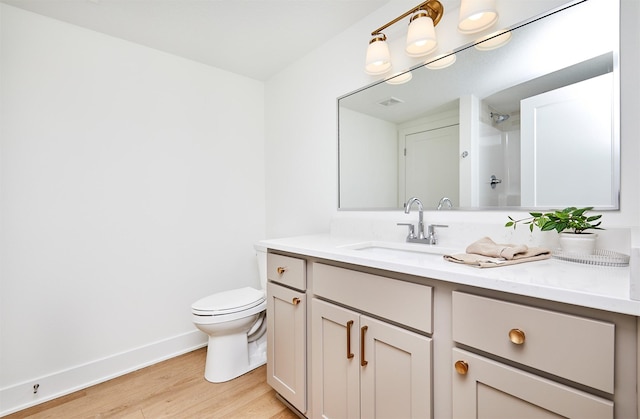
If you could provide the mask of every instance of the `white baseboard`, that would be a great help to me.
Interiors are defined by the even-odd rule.
[[[208,340],[207,336],[198,330],[190,332],[100,359],[46,376],[38,377],[23,383],[0,389],[0,417],[28,408],[33,406],[74,392],[148,366],[197,349],[206,346]],[[39,385],[37,393],[33,393],[35,384]]]

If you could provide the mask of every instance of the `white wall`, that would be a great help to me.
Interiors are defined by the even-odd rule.
[[[0,247],[0,413],[52,397],[92,381],[97,381],[203,344],[206,338],[191,323],[190,303],[214,292],[246,285],[259,286],[252,243],[265,236],[264,135],[264,87],[263,83],[0,4],[1,68],[0,206],[1,222]],[[38,395],[31,394],[34,383],[41,384]]]
[[[371,31],[412,7],[415,2],[398,1],[392,0],[384,7],[369,15],[346,31],[337,35],[320,48],[313,51],[266,83],[267,110],[267,236],[274,237],[329,231],[332,218],[362,217],[364,213],[337,212],[336,127],[336,98],[370,83],[374,80],[364,73],[364,58]],[[639,2],[635,0],[621,0],[622,7],[621,96],[622,179],[621,211],[607,212],[604,218],[608,227],[626,227],[640,225],[640,190],[638,161],[640,154],[638,138],[640,133],[640,103],[638,47],[640,37],[637,23],[640,19]],[[447,224],[473,221],[503,226],[506,219],[506,212],[491,211],[455,212],[426,214],[427,220]],[[518,3],[518,10],[510,10],[509,17],[501,16],[501,24],[509,19],[515,22],[557,6],[563,2],[528,1]],[[462,44],[463,38],[450,33],[457,11],[448,10],[437,28],[443,51]],[[401,49],[397,44],[402,41],[402,34],[389,33],[392,59],[403,59]],[[401,215],[397,211],[371,215],[379,222],[394,224]],[[498,2],[498,7],[510,2]],[[510,16],[518,11],[521,16]],[[509,215],[519,216],[511,211]]]

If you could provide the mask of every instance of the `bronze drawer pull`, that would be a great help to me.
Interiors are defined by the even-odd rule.
[[[354,321],[353,320],[349,320],[346,325],[347,341],[347,359],[351,359],[355,356],[354,355],[351,351],[351,330],[354,323]]]
[[[461,375],[466,375],[468,371],[469,367],[466,361],[459,360],[454,363],[456,372]]]
[[[519,329],[511,329],[509,332],[509,338],[511,342],[517,345],[520,345],[524,344],[526,336],[525,335],[524,331],[523,331]]]
[[[287,270],[286,267],[277,267],[277,272],[280,276],[281,275]]]
[[[362,328],[361,326],[360,341],[360,346],[361,360],[360,365],[364,367],[368,364],[368,361],[366,361],[365,356],[365,334],[368,329],[368,326],[363,326]]]
[[[300,298],[295,297],[292,299],[292,303],[295,307],[296,306],[301,302]]]

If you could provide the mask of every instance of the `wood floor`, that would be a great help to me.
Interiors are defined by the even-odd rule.
[[[206,347],[109,381],[10,415],[4,418],[61,418],[65,419],[82,418],[113,418],[136,419],[177,418],[265,418],[282,419],[297,418],[297,416],[275,397],[275,393],[266,382],[266,366],[261,367],[234,380],[224,383],[216,384],[207,382],[204,378]]]

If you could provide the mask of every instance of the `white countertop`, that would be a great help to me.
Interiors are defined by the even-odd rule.
[[[454,283],[538,298],[630,315],[640,316],[640,301],[630,300],[630,280],[629,267],[610,267],[589,265],[552,259],[491,268],[478,268],[445,261],[441,254],[412,253],[400,254],[374,254],[348,248],[364,240],[335,236],[324,234],[258,241],[257,246],[287,252],[362,266],[409,274]],[[455,253],[464,253],[464,249],[460,249]]]

